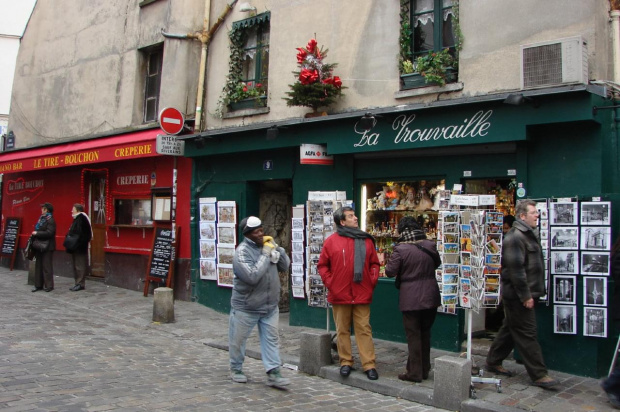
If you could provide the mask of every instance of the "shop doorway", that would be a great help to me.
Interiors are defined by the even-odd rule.
[[[91,171],[93,172],[85,172],[84,180],[84,184],[88,187],[87,212],[91,220],[93,234],[93,238],[90,245],[90,256],[91,276],[105,278],[105,256],[104,251],[106,231],[105,226],[106,218],[107,184],[107,172]]]
[[[259,199],[259,217],[262,221],[265,234],[273,237],[275,242],[286,250],[287,255],[291,257],[291,237],[292,197],[292,185],[291,181],[267,181],[259,183],[258,191]],[[279,308],[281,312],[289,312],[289,276],[288,272],[280,272],[280,277],[281,291]]]

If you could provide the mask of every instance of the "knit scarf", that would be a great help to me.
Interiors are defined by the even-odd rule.
[[[340,236],[346,237],[354,239],[354,274],[353,281],[356,283],[361,283],[366,254],[366,250],[365,239],[368,238],[375,242],[374,238],[367,233],[357,228],[353,228],[344,226],[336,226],[337,232]]]
[[[399,243],[412,243],[416,241],[427,239],[426,234],[421,230],[416,230],[409,228],[405,228],[401,234],[398,240]]]
[[[38,221],[35,226],[35,230],[39,230],[43,225],[45,222],[51,218],[52,214],[48,212],[46,213],[41,215]]]

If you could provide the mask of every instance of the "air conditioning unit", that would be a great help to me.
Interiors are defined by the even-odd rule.
[[[588,82],[587,51],[586,44],[580,36],[561,39],[555,41],[524,45],[521,46],[521,89],[527,89],[544,87],[569,83],[581,83],[585,84]]]

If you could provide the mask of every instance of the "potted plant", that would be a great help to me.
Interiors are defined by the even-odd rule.
[[[265,106],[266,96],[265,91],[261,83],[256,83],[255,85],[251,82],[243,83],[245,82],[238,82],[232,90],[228,94],[225,100],[231,111],[241,110],[245,109]]]
[[[328,64],[323,61],[327,54],[328,49],[318,48],[316,39],[311,39],[305,47],[297,48],[297,58],[298,70],[292,72],[297,79],[295,83],[289,85],[291,91],[287,92],[288,97],[282,98],[287,101],[287,106],[305,106],[313,109],[313,114],[316,115],[319,107],[326,107],[334,103],[336,99],[343,96],[342,90],[347,88],[342,86],[342,82],[339,77],[333,75],[333,70],[337,65],[336,63]]]
[[[425,86],[425,79],[416,70],[412,61],[410,60],[404,60],[401,64],[401,77],[403,84],[403,90],[421,87]]]
[[[433,83],[440,86],[444,86],[448,82],[453,82],[456,80],[455,73],[451,66],[454,64],[454,59],[450,54],[447,48],[438,52],[430,51],[425,55],[417,58],[417,70],[425,79],[426,83]]]

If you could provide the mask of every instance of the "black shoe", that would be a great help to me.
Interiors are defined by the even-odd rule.
[[[73,287],[69,289],[72,291],[77,291],[84,290],[85,288],[85,287],[79,284],[77,284]]]
[[[351,366],[347,365],[343,365],[340,369],[340,375],[344,377],[348,377],[350,375],[352,368]]]
[[[55,288],[51,287],[49,288],[45,288],[44,291],[46,292],[50,292]]]
[[[374,368],[373,368],[366,371],[365,372],[369,380],[377,380],[379,377],[377,370]]]
[[[43,289],[42,287],[35,287],[30,291],[32,292],[36,292]]]

